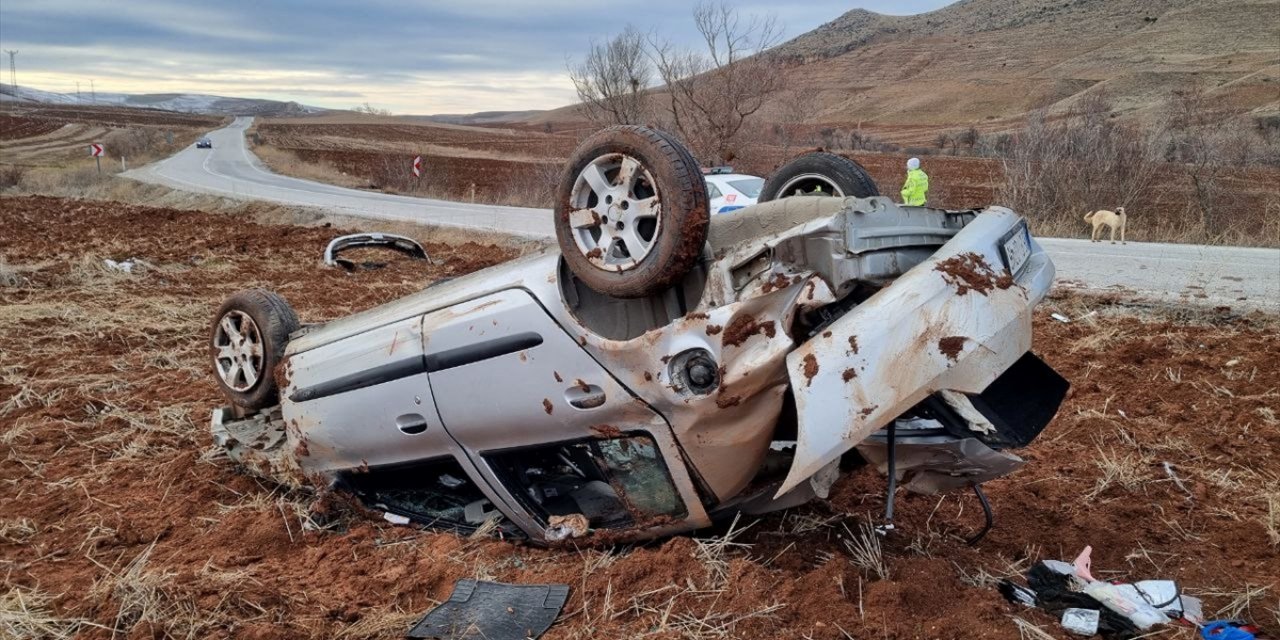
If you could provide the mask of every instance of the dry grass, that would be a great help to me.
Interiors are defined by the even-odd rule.
[[[307,162],[301,160],[294,152],[264,144],[250,146],[251,150],[269,170],[279,174],[302,179],[316,181],[351,188],[365,188],[369,186],[369,181],[346,173],[327,163]]]
[[[753,525],[748,525],[742,528],[738,528],[740,515],[736,515],[725,534],[718,537],[695,539],[697,558],[707,571],[708,579],[707,588],[723,588],[729,569],[729,553],[735,549],[749,549],[751,545],[734,541],[738,537]]]
[[[23,589],[15,586],[9,588],[8,592],[0,596],[0,636],[16,640],[61,640],[73,638],[82,628],[98,626],[81,619],[59,617],[49,612],[48,605],[53,598],[39,591]]]
[[[882,580],[889,579],[889,571],[881,544],[880,535],[868,516],[866,520],[859,522],[857,532],[850,531],[847,526],[844,527],[847,535],[844,542],[852,563],[861,570]]]
[[[1151,460],[1137,452],[1127,453],[1118,453],[1113,449],[1104,450],[1099,443],[1094,463],[1102,473],[1096,480],[1093,489],[1084,496],[1085,500],[1095,500],[1113,486],[1121,488],[1128,492],[1137,491],[1145,483],[1151,479],[1149,471]]]
[[[1012,616],[1011,619],[1017,627],[1022,640],[1057,640],[1054,636],[1046,631],[1042,628],[1033,624],[1018,616]]]
[[[1273,546],[1280,546],[1280,490],[1273,489],[1264,495],[1267,505],[1267,512],[1264,518],[1263,524],[1270,541]]]

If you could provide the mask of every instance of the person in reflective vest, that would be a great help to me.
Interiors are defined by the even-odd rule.
[[[926,204],[929,181],[927,174],[920,167],[920,159],[913,157],[908,160],[906,181],[901,191],[902,201],[904,205],[920,206]]]

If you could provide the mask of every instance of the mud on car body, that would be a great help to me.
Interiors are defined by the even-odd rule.
[[[1000,207],[963,211],[900,206],[882,197],[784,197],[711,218],[704,183],[689,153],[667,135],[635,126],[604,130],[583,143],[565,169],[555,214],[560,247],[432,286],[405,298],[319,326],[301,326],[280,297],[264,292],[238,293],[215,315],[210,346],[216,377],[232,404],[213,413],[214,439],[244,465],[269,476],[351,491],[369,505],[425,524],[469,530],[491,522],[538,543],[567,536],[634,540],[696,529],[737,513],[759,514],[826,496],[844,458],[856,454],[885,469],[890,449],[906,488],[930,493],[973,485],[1012,472],[1022,461],[1007,451],[1027,445],[1051,419],[1066,391],[1066,382],[1031,353],[1031,313],[1050,288],[1054,266],[1016,213]],[[851,163],[822,178],[838,183],[862,169]],[[857,174],[844,192],[854,194],[871,180]],[[813,158],[800,158],[802,170],[813,173]]]

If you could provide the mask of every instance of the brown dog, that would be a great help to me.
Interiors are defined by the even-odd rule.
[[[1115,235],[1118,227],[1120,233],[1121,243],[1125,245],[1125,231],[1127,219],[1124,207],[1118,207],[1115,211],[1099,210],[1088,213],[1084,217],[1084,221],[1092,225],[1091,242],[1099,242],[1099,236],[1103,226],[1110,227],[1110,242],[1115,245]]]

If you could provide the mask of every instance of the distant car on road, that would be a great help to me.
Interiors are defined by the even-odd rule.
[[[196,142],[196,148],[212,148],[212,142],[209,138],[205,137],[200,139]]]
[[[763,178],[744,174],[733,173],[730,167],[715,167],[709,169],[705,169],[708,195],[710,202],[710,210],[713,215],[726,213],[756,204],[765,182]]]

